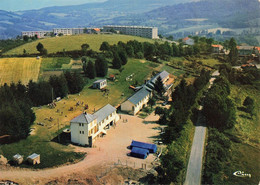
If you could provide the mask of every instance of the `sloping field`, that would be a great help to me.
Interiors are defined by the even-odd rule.
[[[81,49],[81,45],[85,43],[89,44],[91,49],[98,51],[102,42],[106,41],[111,45],[118,43],[119,41],[126,42],[130,40],[136,40],[142,42],[153,42],[153,40],[139,37],[126,35],[108,34],[85,34],[81,35],[65,36],[59,37],[55,37],[38,40],[18,47],[11,50],[5,53],[5,55],[19,54],[23,54],[24,49],[25,49],[27,53],[39,53],[36,49],[37,44],[40,42],[42,43],[49,53],[54,53],[58,51],[62,51],[64,50],[66,51],[77,50]]]
[[[0,85],[2,85],[5,83],[9,84],[12,82],[16,83],[20,80],[23,84],[27,84],[30,80],[37,81],[40,70],[41,63],[41,59],[31,58],[1,58],[0,61]]]

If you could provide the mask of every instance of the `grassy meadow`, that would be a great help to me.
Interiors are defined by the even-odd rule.
[[[37,81],[38,79],[42,59],[30,58],[1,58],[0,61],[0,85],[2,85],[5,83],[9,84],[12,82],[16,83],[20,80],[23,84],[27,84],[31,78],[33,81]]]
[[[231,137],[232,144],[230,150],[232,158],[228,166],[224,170],[223,174],[219,174],[217,178],[219,180],[218,184],[224,184],[231,185],[236,184],[240,185],[246,184],[251,185],[259,183],[260,175],[259,173],[260,169],[260,144],[260,136],[259,132],[260,126],[259,116],[260,110],[260,89],[253,86],[247,85],[231,85],[231,97],[236,105],[237,107],[237,122],[232,130],[228,132]],[[243,102],[247,95],[254,99],[255,103],[255,116],[251,117],[249,113],[244,112],[242,108],[243,106]],[[243,171],[247,174],[251,174],[251,178],[245,177],[243,178],[234,176],[233,173],[236,171]]]
[[[19,153],[25,156],[33,152],[41,154],[41,159],[42,161],[40,165],[35,166],[35,168],[43,168],[55,166],[69,162],[74,162],[79,160],[85,155],[75,153],[71,147],[59,144],[52,141],[57,135],[58,127],[58,122],[60,130],[70,125],[70,120],[82,113],[85,104],[88,104],[89,108],[86,112],[93,113],[108,103],[114,106],[116,106],[134,93],[134,90],[129,89],[129,85],[133,84],[136,81],[141,84],[143,83],[145,79],[151,76],[153,69],[150,62],[146,61],[145,62],[135,59],[129,59],[128,63],[123,67],[125,68],[121,71],[113,69],[109,69],[108,75],[113,73],[116,77],[116,81],[108,81],[107,89],[109,89],[109,93],[105,94],[99,90],[90,88],[94,80],[88,80],[87,84],[80,94],[71,95],[56,103],[56,107],[52,109],[47,106],[35,107],[33,109],[36,115],[36,120],[34,125],[32,126],[34,133],[26,139],[15,143],[0,146],[0,153],[7,157],[10,160],[13,154]],[[126,77],[134,73],[132,81],[126,81]],[[77,101],[84,102],[83,105],[76,106]],[[37,125],[38,121],[44,124],[45,126]],[[73,111],[69,111],[70,107],[73,107]],[[22,165],[28,167],[30,166]]]
[[[12,55],[23,54],[24,49],[25,49],[27,53],[31,54],[32,53],[39,53],[36,49],[37,44],[40,42],[42,43],[49,53],[54,53],[56,52],[65,50],[66,51],[77,50],[81,49],[81,45],[85,43],[89,44],[91,49],[95,51],[99,51],[100,46],[102,42],[107,41],[110,45],[117,44],[119,41],[126,42],[130,40],[136,40],[142,42],[153,42],[153,40],[139,37],[135,36],[124,35],[114,34],[84,34],[82,35],[78,35],[66,36],[47,38],[28,43],[13,49],[5,53],[4,55]]]

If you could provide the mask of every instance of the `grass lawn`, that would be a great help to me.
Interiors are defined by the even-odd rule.
[[[228,165],[224,168],[223,173],[216,174],[215,183],[219,184],[234,185],[232,184],[243,185],[245,184],[250,185],[258,184],[260,177],[259,170],[260,172],[260,145],[259,147],[260,139],[259,141],[260,136],[259,132],[260,126],[259,122],[260,104],[260,93],[259,89],[253,87],[248,85],[231,85],[231,97],[238,108],[237,111],[237,123],[231,131],[226,131],[230,134],[240,139],[231,140],[232,145],[230,151],[232,158]],[[242,107],[243,102],[247,95],[255,100],[255,111],[256,115],[251,118],[249,114],[241,110],[239,107]],[[251,178],[245,177],[243,178],[234,176],[233,173],[237,171],[242,171],[247,174],[251,174]]]
[[[237,124],[235,125],[235,129],[238,134],[238,135],[243,142],[253,146],[257,146],[257,144],[259,149],[260,137],[259,131],[260,127],[260,120],[259,118],[260,114],[260,109],[259,111],[260,105],[260,90],[255,89],[251,86],[247,85],[240,86],[232,85],[231,90],[231,96],[235,103],[238,108],[237,111]],[[238,107],[243,107],[243,102],[247,96],[249,96],[254,99],[255,105],[255,114],[256,115],[251,118],[250,114],[243,111]]]
[[[27,157],[33,153],[35,153],[40,154],[41,162],[39,165],[29,165],[25,162],[19,166],[23,167],[42,168],[46,168],[56,166],[67,163],[71,163],[76,162],[82,159],[85,154],[81,153],[78,153],[74,152],[72,148],[63,145],[50,141],[51,137],[51,135],[46,128],[43,127],[38,129],[35,135],[29,136],[27,139],[19,141],[20,142],[10,144],[2,145],[0,147],[0,154],[4,155],[8,160],[11,160],[13,155],[17,154],[18,153],[23,156],[24,156],[24,161],[25,161]]]
[[[37,107],[33,108],[36,115],[36,120],[34,125],[31,127],[35,129],[35,134],[34,134],[26,139],[12,144],[0,146],[0,154],[2,154],[10,160],[12,156],[18,153],[26,157],[30,154],[35,152],[41,155],[41,164],[33,167],[36,168],[43,168],[55,166],[70,162],[74,162],[81,159],[85,154],[75,153],[71,147],[59,144],[51,141],[57,136],[58,122],[60,130],[70,125],[70,120],[82,113],[84,104],[89,104],[88,113],[93,113],[108,103],[115,106],[122,102],[135,92],[128,87],[136,80],[141,83],[152,74],[153,68],[149,66],[150,62],[142,62],[136,59],[129,59],[128,63],[124,66],[124,70],[120,73],[120,71],[113,69],[109,69],[109,74],[116,74],[116,81],[112,82],[108,81],[107,89],[109,89],[109,95],[105,94],[99,90],[89,88],[94,80],[89,80],[83,91],[79,94],[71,95],[56,103],[57,104],[56,108],[52,109],[47,106]],[[126,81],[126,77],[134,73],[132,81]],[[77,101],[84,102],[83,105],[76,106]],[[37,125],[38,121],[44,124],[44,126]],[[70,107],[73,107],[74,111],[69,111]],[[49,120],[51,116],[52,120]]]
[[[23,84],[27,84],[30,80],[37,81],[38,79],[42,59],[30,58],[1,58],[0,61],[0,85],[2,85],[5,83],[9,84],[12,82],[16,83],[20,80]]]
[[[68,57],[57,57],[53,58],[42,58],[41,70],[48,70],[63,69],[65,65],[65,69],[70,69],[69,66],[69,65],[71,61],[72,60]]]
[[[201,59],[197,61],[201,61],[203,63],[201,64],[207,65],[213,67],[216,65],[221,64],[217,59],[209,58],[211,59]]]
[[[43,39],[28,43],[13,49],[5,53],[5,55],[22,54],[24,49],[30,54],[31,53],[39,53],[36,49],[37,44],[40,42],[42,43],[49,53],[54,53],[58,51],[60,51],[67,50],[65,51],[77,50],[81,49],[81,45],[87,42],[90,46],[90,48],[96,51],[99,51],[100,45],[101,45],[103,41],[107,41],[110,45],[117,44],[119,41],[126,42],[130,40],[136,40],[142,42],[154,42],[153,40],[134,36],[114,34],[84,34],[82,35],[65,36],[59,37],[55,37]]]

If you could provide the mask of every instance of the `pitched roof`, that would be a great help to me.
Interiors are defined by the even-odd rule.
[[[254,48],[260,52],[260,47],[256,47]]]
[[[84,113],[80,115],[71,120],[70,122],[83,123],[87,123],[87,124],[91,122],[97,118],[96,116],[91,114],[85,113]]]
[[[212,47],[214,47],[219,48],[224,46],[221,45],[212,45]]]
[[[93,30],[99,32],[100,30],[100,28],[93,28]]]
[[[190,39],[189,37],[186,37],[181,40],[186,41]]]
[[[107,105],[100,109],[95,113],[93,115],[97,117],[97,123],[101,122],[103,120],[112,113],[116,111],[116,108],[109,104],[107,104]]]
[[[137,104],[142,100],[146,97],[146,96],[150,94],[151,91],[148,90],[149,88],[145,86],[142,88],[129,98],[128,101],[132,102],[135,106]]]
[[[97,80],[94,82],[92,83],[100,83],[104,81],[106,81],[106,79],[99,79],[101,80]]]
[[[155,75],[150,81],[151,83],[155,84],[155,83],[159,76],[160,76],[162,81],[163,80],[168,76],[169,76],[169,73],[168,72],[164,70],[164,71],[161,72]]]
[[[39,156],[41,155],[34,153],[29,156],[26,158],[34,159]]]
[[[237,46],[237,49],[240,50],[253,50],[254,48],[254,46]]]

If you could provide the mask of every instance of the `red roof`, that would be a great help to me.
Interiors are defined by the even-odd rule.
[[[217,47],[215,48],[224,47],[221,45],[212,45],[212,47]]]
[[[101,30],[99,28],[95,28],[92,30],[99,32]]]
[[[109,75],[110,78],[114,78],[116,76],[112,74]]]
[[[257,49],[260,53],[260,47],[255,47],[255,49]]]
[[[190,39],[189,37],[185,37],[184,39],[183,37],[183,41],[186,41]]]

